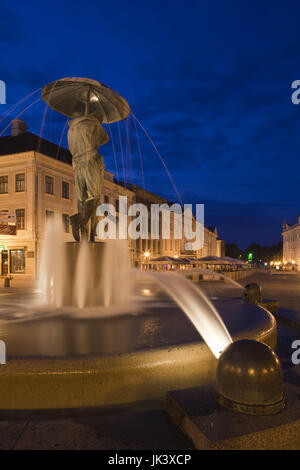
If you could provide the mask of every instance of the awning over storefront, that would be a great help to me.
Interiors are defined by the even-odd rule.
[[[223,258],[216,256],[207,256],[205,257],[199,258],[192,260],[193,262],[197,264],[220,265],[247,265],[247,263],[246,262],[239,259],[237,259],[229,257],[223,257]]]
[[[159,257],[153,258],[148,261],[149,263],[162,264],[189,264],[189,260],[188,260],[181,258],[175,258],[167,256],[163,256]]]
[[[236,264],[243,265],[247,265],[248,263],[242,260],[233,258],[231,257],[226,256],[226,257],[220,259],[222,259],[230,264]]]
[[[217,256],[205,256],[207,257],[198,258],[193,260],[193,263],[200,264],[217,265],[228,264],[224,259]]]
[[[0,224],[0,235],[17,235],[17,229],[15,225],[4,224]]]

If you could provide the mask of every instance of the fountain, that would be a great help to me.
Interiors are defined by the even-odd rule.
[[[83,242],[79,244],[71,242],[64,243],[62,224],[58,221],[50,220],[47,224],[45,231],[45,239],[42,249],[41,256],[39,289],[42,293],[43,303],[57,308],[71,306],[82,309],[86,307],[103,305],[107,307],[114,305],[122,305],[128,302],[132,294],[133,274],[129,272],[130,267],[127,244],[127,240],[109,240],[105,243],[91,243]],[[52,257],[55,250],[57,257]]]
[[[126,305],[132,297],[134,286],[134,280],[139,277],[153,279],[161,284],[165,290],[180,307],[190,320],[216,357],[218,357],[226,346],[233,341],[225,325],[214,306],[201,290],[191,282],[175,273],[144,273],[130,267],[127,244],[127,240],[109,240],[104,243],[91,244],[85,242],[81,243],[78,251],[76,243],[64,243],[62,225],[56,221],[51,220],[47,223],[45,240],[42,251],[40,272],[41,272],[40,286],[46,304],[59,308],[69,306],[74,306],[81,309],[90,306],[103,306],[108,308],[113,305]],[[52,256],[55,246],[58,254],[57,259]]]
[[[9,303],[1,305],[0,335],[7,345],[7,365],[0,372],[0,409],[74,408],[125,403],[163,396],[166,390],[185,388],[213,382],[215,378],[218,357],[235,339],[250,338],[262,341],[272,347],[276,345],[276,323],[273,317],[262,308],[234,299],[210,299],[195,284],[178,274],[171,273],[143,272],[129,266],[129,252],[124,240],[96,243],[63,243],[63,230],[55,223],[48,223],[41,259],[41,277],[39,291],[30,302],[21,304]],[[59,256],[52,257],[54,246]]]
[[[112,240],[95,243],[95,208],[98,203],[102,186],[103,162],[97,148],[107,139],[100,124],[95,122],[96,116],[102,122],[116,122],[128,115],[130,108],[124,99],[112,93],[114,108],[102,97],[111,90],[90,79],[61,79],[43,88],[43,98],[55,109],[73,118],[69,133],[69,143],[72,152],[78,198],[78,212],[70,219],[75,242],[64,242],[63,230],[55,221],[48,221],[41,256],[39,291],[26,303],[7,302],[0,305],[0,333],[7,346],[7,364],[0,371],[0,409],[36,409],[89,407],[118,404],[161,397],[169,390],[196,386],[213,382],[216,374],[217,360],[223,351],[236,339],[249,338],[262,341],[272,347],[276,345],[276,323],[272,315],[258,306],[250,305],[235,299],[210,299],[190,281],[179,275],[167,273],[142,272],[130,267],[127,240]],[[82,159],[82,134],[88,143],[98,136]],[[68,87],[70,95],[61,99]]]

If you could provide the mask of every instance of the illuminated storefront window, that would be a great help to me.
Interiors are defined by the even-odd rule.
[[[13,273],[24,273],[25,271],[25,251],[21,249],[17,249],[13,250],[10,250],[10,272]]]

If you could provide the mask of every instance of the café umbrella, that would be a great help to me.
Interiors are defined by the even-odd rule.
[[[85,78],[74,77],[70,78],[62,78],[46,85],[42,89],[41,95],[44,101],[54,110],[70,118],[76,118],[84,116],[92,116],[98,119],[102,123],[113,123],[124,119],[130,114],[131,110],[129,105],[126,100],[115,91],[96,80]]]

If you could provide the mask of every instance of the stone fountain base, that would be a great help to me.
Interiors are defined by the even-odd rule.
[[[300,401],[298,384],[300,380],[300,370],[299,366],[284,372],[284,381],[285,408],[277,414],[266,416],[252,416],[236,413],[221,407],[215,399],[215,386],[208,386],[168,392],[165,398],[165,407],[168,414],[174,422],[191,440],[197,450],[246,450],[299,449],[300,436]]]
[[[155,301],[151,300],[142,307],[129,309],[129,313],[108,318],[101,318],[101,311],[93,318],[93,309],[86,309],[80,317],[73,316],[74,308],[44,312],[37,318],[21,322],[9,321],[10,317],[14,318],[11,312],[6,313],[6,322],[1,323],[1,339],[5,341],[7,348],[7,363],[0,366],[0,410],[19,410],[81,408],[116,405],[163,397],[166,391],[206,385],[214,382],[217,360],[179,307],[163,296]],[[234,339],[251,338],[264,342],[272,348],[276,347],[276,322],[271,314],[259,307],[247,304],[238,299],[220,299],[213,302]]]

